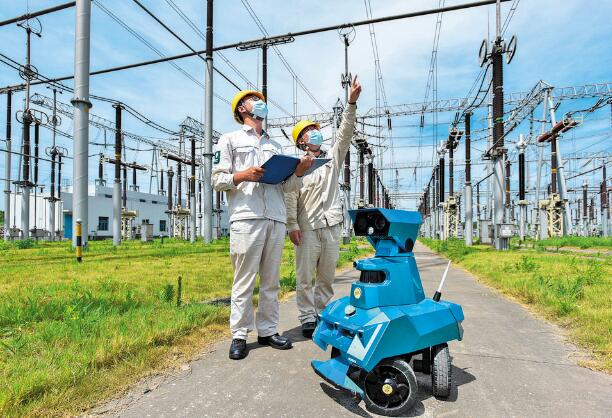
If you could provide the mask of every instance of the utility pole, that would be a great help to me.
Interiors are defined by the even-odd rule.
[[[588,184],[586,180],[584,180],[583,183],[583,195],[582,202],[583,206],[582,211],[582,231],[584,237],[589,236],[587,216],[588,208],[588,196],[587,194]]]
[[[60,151],[56,145],[56,135],[57,127],[61,121],[57,114],[57,96],[58,90],[53,87],[53,113],[50,121],[52,125],[52,145],[47,154],[51,157],[51,185],[50,196],[48,199],[49,208],[48,221],[50,231],[49,240],[51,241],[55,241],[55,236],[56,228],[55,224],[56,212],[56,204],[59,200],[59,197],[55,198],[55,184],[56,162],[56,157],[58,157],[62,151]]]
[[[213,209],[212,211],[213,198],[211,181],[212,171],[213,120],[213,0],[207,0],[207,13],[206,17],[207,21],[206,34],[206,54],[205,58],[206,66],[206,77],[205,116],[204,120],[205,128],[205,134],[203,150],[204,186],[204,200],[203,205],[204,209],[203,236],[204,243],[207,244],[212,241],[212,223]]]
[[[373,160],[370,158],[367,165],[368,181],[368,206],[370,207],[374,207],[374,175]]]
[[[559,194],[562,203],[563,211],[563,236],[569,234],[570,228],[570,222],[569,205],[567,195],[567,190],[564,171],[564,163],[562,159],[560,150],[556,146],[555,153],[557,172],[557,179]],[[550,112],[551,124],[553,128],[557,125],[555,114],[555,107],[552,98],[552,93],[547,96]]]
[[[190,194],[190,220],[191,218],[190,242],[193,243],[196,241],[196,224],[197,220],[196,209],[196,154],[195,135],[191,135],[191,169],[190,186],[189,190]]]
[[[445,201],[445,161],[444,156],[445,152],[445,148],[442,144],[438,149],[437,153],[439,158],[438,170],[439,188],[438,208],[439,222],[438,221],[439,229],[439,237],[443,240],[448,239],[445,235],[445,230],[446,226],[444,222],[443,209],[443,205]]]
[[[22,116],[23,130],[23,147],[22,151],[23,157],[23,162],[22,171],[23,169],[22,181],[15,182],[15,184],[22,187],[21,226],[21,239],[28,239],[30,235],[29,221],[30,215],[30,195],[31,189],[34,185],[30,180],[30,159],[31,155],[30,142],[30,127],[34,119],[30,107],[30,91],[32,79],[36,77],[36,70],[31,64],[31,34],[41,37],[42,28],[35,30],[28,19],[27,21],[17,24],[26,31],[26,63],[24,68],[20,69],[20,74],[26,81],[26,87],[25,108]]]
[[[349,146],[344,162],[344,168],[342,188],[344,192],[344,200],[345,212],[343,236],[343,242],[346,244],[350,242],[352,233],[350,217],[348,215],[348,210],[350,210],[350,197],[351,193],[350,174],[351,147]],[[348,58],[348,48],[351,42],[350,37],[354,32],[354,30],[341,34],[343,40],[345,56],[345,71],[341,78],[341,85],[345,91],[345,106],[348,106],[349,90],[351,83],[351,74],[349,73]]]
[[[434,197],[433,212],[433,236],[432,238],[436,239],[440,239],[439,232],[439,201],[440,179],[440,166],[436,165],[434,169],[434,180],[435,184],[433,196]]]
[[[122,114],[121,112],[123,108],[119,103],[112,105],[115,110],[115,143],[114,152],[115,164],[113,188],[113,245],[116,246],[120,245],[121,241],[121,220],[122,214],[121,191],[121,176],[122,144]]]
[[[10,232],[11,226],[10,222],[11,216],[10,198],[11,196],[11,165],[12,143],[12,90],[7,90],[7,104],[6,147],[7,149],[5,155],[5,178],[4,183],[5,187],[4,194],[4,240],[6,241],[10,240]]]
[[[521,242],[525,240],[526,230],[525,221],[526,223],[526,208],[528,203],[525,197],[525,151],[527,144],[523,135],[521,134],[517,143],[518,155],[519,183],[519,233]]]
[[[516,38],[512,37],[507,46],[501,36],[501,1],[497,0],[496,5],[496,37],[493,43],[490,55],[487,51],[488,43],[484,39],[480,49],[480,59],[481,67],[488,59],[492,65],[492,113],[493,123],[492,142],[490,147],[487,151],[487,156],[491,159],[493,167],[493,174],[492,178],[494,215],[493,220],[494,228],[493,235],[495,248],[499,250],[508,250],[508,236],[502,236],[502,226],[505,222],[504,187],[504,161],[506,157],[506,150],[504,146],[504,103],[503,80],[503,55],[506,54],[507,64],[511,62],[516,50]]]
[[[544,144],[538,142],[537,145],[539,149],[538,164],[538,171],[536,179],[536,195],[535,202],[537,213],[537,219],[539,222],[539,239],[547,239],[547,229],[546,214],[544,209],[540,204],[540,198],[541,180],[543,165],[543,160]],[[547,119],[547,102],[549,93],[550,93],[548,88],[544,93],[544,99],[542,103],[542,110],[541,135],[545,134]]]
[[[473,226],[472,203],[471,167],[471,113],[469,110],[465,115],[465,225],[464,229],[465,239],[465,244],[470,247],[473,243]]]
[[[35,239],[38,240],[37,207],[38,174],[39,172],[39,155],[40,133],[40,120],[35,118],[34,135],[34,180],[33,184],[34,190],[34,226],[33,230]]]
[[[601,210],[600,214],[601,218],[601,222],[602,236],[607,238],[609,234],[608,225],[608,211],[609,203],[607,197],[608,191],[607,186],[606,163],[604,159],[602,162],[602,182],[600,188],[600,194]]]
[[[168,185],[167,189],[168,193],[167,206],[168,204],[166,214],[167,212],[169,220],[168,222],[169,224],[167,228],[168,236],[173,236],[172,214],[173,212],[173,190],[172,188],[174,172],[173,173],[172,167],[168,167],[167,175],[168,181]]]
[[[74,213],[73,224],[73,231],[76,231],[77,221],[81,222],[83,232],[82,245],[86,248],[88,237],[88,162],[89,128],[89,109],[93,106],[89,100],[90,50],[91,0],[76,0],[75,60],[74,96],[71,102],[74,107],[74,152],[73,173],[74,177],[73,200]],[[76,234],[73,234],[73,246],[76,246]]]

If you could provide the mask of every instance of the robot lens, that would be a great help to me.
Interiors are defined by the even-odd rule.
[[[355,227],[355,231],[357,234],[361,234],[366,232],[368,227],[367,223],[367,219],[364,217],[360,217],[356,220]]]
[[[373,220],[375,230],[380,231],[384,229],[386,225],[386,219],[382,216],[375,216]]]

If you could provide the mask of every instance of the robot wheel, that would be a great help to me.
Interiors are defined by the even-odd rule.
[[[391,416],[397,416],[402,415],[411,410],[415,403],[418,390],[417,381],[414,372],[408,363],[401,359],[389,359],[381,361],[371,372],[362,372],[361,385],[364,392],[364,399],[367,409],[372,412],[382,415]]]

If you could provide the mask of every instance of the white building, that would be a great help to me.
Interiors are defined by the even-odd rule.
[[[135,211],[137,215],[133,222],[134,227],[145,223],[153,224],[153,236],[169,235],[170,219],[167,213],[167,196],[128,190],[127,195],[127,211]],[[112,220],[113,216],[112,197],[113,188],[99,185],[89,185],[88,236],[92,239],[112,237]],[[61,201],[56,202],[55,220],[56,236],[66,239],[72,239],[73,211],[73,199],[72,190],[69,186],[66,191],[62,190]],[[48,193],[35,195],[32,190],[30,198],[30,229],[39,229],[39,237],[48,237],[49,225],[49,208]],[[16,238],[20,237],[22,193],[12,193],[10,201],[11,209],[11,219],[5,220],[6,226],[12,228],[12,236]],[[221,229],[218,235],[225,236],[229,233],[227,207],[224,203],[221,207]],[[213,218],[213,236],[217,236],[217,219],[215,214]],[[200,236],[200,216],[196,221],[197,229],[197,235]]]

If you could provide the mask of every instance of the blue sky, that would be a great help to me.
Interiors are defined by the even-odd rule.
[[[568,86],[612,81],[612,48],[608,47],[612,34],[612,1],[585,1],[522,0],[506,33],[518,35],[518,50],[513,62],[504,70],[506,92],[529,90],[540,78],[555,86]],[[163,64],[92,77],[90,93],[122,100],[163,125],[173,129],[188,115],[201,120],[204,100],[204,90],[168,64]],[[421,102],[425,94],[436,16],[377,24],[375,28],[388,104]],[[477,56],[480,43],[494,27],[494,6],[443,14],[438,56],[438,98],[462,97],[467,93],[479,71]],[[337,98],[343,96],[339,81],[343,66],[343,46],[336,32],[299,37],[294,43],[278,47],[299,77],[325,109],[330,110]],[[250,0],[251,5],[270,34],[278,34],[316,27],[366,19],[364,1],[320,1],[300,2]],[[67,75],[73,72],[74,36],[74,8],[41,17],[43,38],[33,38],[32,61],[41,74],[50,77]],[[91,70],[158,58],[155,54],[93,4]],[[130,0],[102,0],[103,6],[118,16],[165,55],[182,53],[187,50]],[[260,32],[240,0],[216,0],[215,5],[215,45],[261,37]],[[610,150],[610,107],[588,115],[584,124],[562,141],[562,152]],[[351,72],[360,76],[364,91],[359,104],[360,112],[375,106],[373,58],[368,27],[359,27],[349,51]],[[429,124],[420,132],[418,117],[394,118],[395,163],[408,164],[418,159],[416,144],[432,144],[434,131]],[[269,53],[269,97],[291,113],[294,100],[292,78],[275,54]],[[182,21],[165,0],[141,1],[196,49],[204,49],[204,41]],[[373,15],[377,17],[438,7],[437,0],[401,1],[371,0]],[[12,25],[0,28],[0,52],[20,62],[25,62],[25,35],[22,29]],[[227,49],[223,54],[253,83],[258,84],[260,57],[256,51],[242,52]],[[61,2],[41,0],[19,1],[0,0],[0,20],[52,6]],[[399,173],[400,192],[420,191],[430,172],[428,168],[420,171],[404,170]],[[214,98],[214,128],[222,132],[236,129],[228,106],[224,101]],[[205,1],[175,0],[176,4],[205,32]],[[148,136],[162,138],[166,137],[127,115],[123,123],[126,130]],[[196,57],[175,61],[197,80],[203,80],[203,62]],[[297,98],[298,114],[321,111],[300,88]],[[214,92],[230,100],[236,89],[215,74]],[[0,63],[0,86],[18,83],[20,79],[14,70]],[[247,84],[216,55],[214,64],[242,87]],[[91,113],[112,119],[114,114],[110,104],[95,101]],[[568,110],[589,107],[595,100],[581,100],[561,104],[559,115]],[[128,151],[128,158],[150,163],[151,153]],[[3,95],[0,99],[0,122],[4,134],[6,100]],[[431,161],[431,147],[423,147],[420,161]],[[514,141],[520,133],[529,133],[525,123],[508,137]],[[448,123],[455,114],[439,114],[438,123]],[[90,163],[90,180],[96,178],[97,168],[93,157]],[[485,121],[477,113],[473,129],[483,128]],[[436,128],[440,138],[447,137],[447,125]],[[284,116],[279,109],[272,107],[270,117]],[[92,128],[89,137],[101,139],[101,133]],[[71,131],[71,122],[65,117],[63,129]],[[501,5],[504,19],[511,2]],[[386,172],[385,182],[392,186],[393,176]],[[68,103],[71,94],[65,92],[59,99]],[[13,103],[21,103],[24,94],[17,93]],[[33,90],[48,95],[48,89],[39,86]],[[71,141],[61,138],[60,143],[70,149]],[[49,133],[44,130],[43,143],[50,142]],[[89,154],[105,151],[93,145]],[[402,201],[404,207],[414,207],[414,201]],[[474,178],[481,176],[481,167],[475,167]],[[384,156],[385,165],[391,162],[388,151]],[[48,170],[43,168],[41,179],[48,178]],[[14,127],[13,137],[18,139],[21,133]],[[464,2],[447,0],[447,6]],[[579,170],[580,166],[569,165],[568,170]],[[71,167],[68,163],[65,173],[70,177]],[[4,172],[4,159],[2,155],[0,172]],[[476,149],[482,148],[482,142],[474,144]],[[597,172],[587,179],[599,178]],[[464,158],[461,149],[456,158]],[[149,184],[143,177],[141,185]]]

